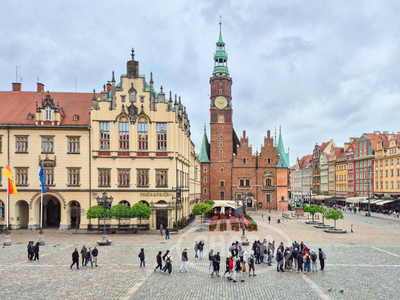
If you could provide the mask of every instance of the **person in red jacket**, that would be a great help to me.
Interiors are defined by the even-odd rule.
[[[229,273],[228,280],[233,280],[232,276],[233,274],[233,259],[231,254],[228,255],[229,259],[228,265],[229,267],[228,266]]]

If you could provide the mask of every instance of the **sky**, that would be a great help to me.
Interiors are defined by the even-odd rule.
[[[117,82],[119,75],[126,72],[126,61],[131,58],[130,51],[133,46],[142,73],[148,80],[152,71],[156,90],[162,85],[165,92],[180,95],[188,113],[191,124],[191,137],[199,152],[205,123],[209,133],[209,80],[213,70],[213,55],[219,35],[219,21],[222,14],[222,34],[228,54],[228,68],[233,81],[232,85],[234,128],[239,137],[245,130],[254,151],[259,150],[269,129],[272,133],[281,126],[285,148],[290,148],[291,165],[295,164],[296,158],[312,153],[313,146],[332,139],[340,147],[352,137],[360,137],[364,132],[383,131],[396,132],[400,130],[397,114],[400,110],[400,19],[400,1],[381,0],[377,1],[354,0],[260,1],[171,1],[167,0],[155,1],[51,1],[45,0],[21,1],[16,0],[3,2],[0,15],[0,91],[10,91],[16,79],[16,66],[20,67],[23,91],[35,91],[37,80],[45,85],[45,90],[60,92],[85,92],[100,91],[115,70]]]

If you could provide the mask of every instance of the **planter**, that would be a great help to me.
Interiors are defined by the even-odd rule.
[[[238,228],[236,229],[235,230],[235,231],[239,231],[239,228]]]
[[[258,228],[255,228],[255,231],[258,231]]]
[[[183,229],[181,228],[183,227],[178,227],[179,230]]]
[[[305,224],[312,225],[316,225],[323,224],[321,222],[313,221],[309,221],[305,222]]]
[[[328,224],[322,225],[323,224],[319,225],[315,225],[314,227],[318,229],[326,229],[333,228],[333,226],[331,225],[326,225]]]
[[[323,230],[328,233],[346,233],[347,231],[343,229],[337,229],[332,228],[328,229]]]
[[[248,229],[249,232],[252,232],[252,229]]]
[[[220,229],[220,231],[224,231],[224,229]]]
[[[214,229],[209,229],[209,231],[214,231]]]

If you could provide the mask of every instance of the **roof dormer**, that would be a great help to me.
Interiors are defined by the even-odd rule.
[[[37,102],[36,105],[36,125],[40,125],[55,126],[60,125],[60,124],[62,120],[65,116],[64,116],[62,108],[60,110],[59,104],[56,105],[48,91],[44,100],[43,98],[42,100],[39,107]]]

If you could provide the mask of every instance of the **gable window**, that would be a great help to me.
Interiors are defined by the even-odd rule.
[[[125,118],[121,118],[119,125],[119,150],[129,150],[129,124],[128,120],[124,117]]]
[[[110,148],[110,123],[108,122],[100,122],[100,149],[103,150],[109,150]]]
[[[138,147],[140,151],[147,151],[148,149],[148,126],[147,122],[139,122],[138,125],[138,135],[139,147]]]
[[[246,164],[246,158],[243,158],[243,164]]]
[[[143,96],[140,97],[140,102],[143,103],[145,102],[145,97]]]
[[[167,124],[165,123],[158,123],[157,126],[157,150],[166,151],[167,149]]]
[[[269,157],[267,160],[268,165],[269,164],[271,164],[271,159]]]
[[[133,89],[130,93],[130,102],[136,102],[136,91],[134,90]]]
[[[48,105],[48,107],[46,107],[45,112],[45,119],[49,121],[50,119],[51,121],[51,109]]]

